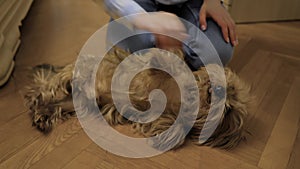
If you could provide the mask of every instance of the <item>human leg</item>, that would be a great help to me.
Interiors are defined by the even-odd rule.
[[[207,29],[204,33],[211,43],[215,49],[223,65],[227,65],[231,59],[233,54],[233,46],[229,43],[226,42],[223,38],[221,29],[216,22],[211,19],[207,19]],[[188,26],[187,27],[188,34],[194,39],[189,39],[188,42],[189,47],[185,45],[184,48],[186,55],[186,60],[189,65],[193,70],[197,70],[199,67],[204,66],[202,61],[201,60],[197,55],[193,50],[197,50],[198,46],[201,41],[197,41],[200,39],[196,39],[197,35],[195,29],[192,28]],[[181,12],[178,16],[182,18],[196,26],[196,27],[200,29],[199,14],[203,1],[201,0],[190,0],[181,6]],[[214,60],[208,60],[209,63],[214,62]],[[192,50],[191,47],[195,47]]]

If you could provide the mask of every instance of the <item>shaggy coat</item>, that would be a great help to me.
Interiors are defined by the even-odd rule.
[[[135,76],[131,83],[129,91],[130,100],[136,109],[143,111],[149,109],[149,93],[154,89],[159,89],[163,90],[168,100],[165,110],[161,116],[152,122],[146,123],[137,123],[123,117],[117,110],[112,100],[111,89],[111,83],[114,72],[117,67],[130,53],[119,49],[112,49],[104,58],[100,64],[96,78],[96,99],[102,114],[110,125],[114,125],[127,123],[131,124],[134,130],[142,134],[146,137],[156,136],[166,130],[173,124],[177,117],[181,105],[180,96],[180,92],[175,80],[168,74],[162,71],[154,69],[149,69],[141,72]],[[218,103],[219,101],[211,100],[212,95],[218,96],[226,92],[225,107],[220,121],[216,129],[210,137],[201,145],[206,145],[228,149],[237,146],[240,141],[246,136],[245,124],[249,109],[250,98],[249,93],[250,88],[234,73],[228,68],[224,69],[217,65],[212,64],[193,72],[199,90],[200,98],[199,111],[195,122],[189,132],[188,137],[198,143],[200,134],[208,115],[208,111],[213,103]],[[25,95],[26,104],[29,108],[32,114],[33,125],[44,132],[49,132],[59,121],[68,119],[68,117],[75,115],[72,100],[72,83],[74,64],[70,64],[63,67],[57,67],[45,64],[33,67],[33,82],[27,88]],[[176,135],[168,136],[168,138],[161,138],[152,145],[158,149],[167,146],[172,142],[176,142],[176,148],[183,144],[185,140],[184,130],[185,126],[176,127]],[[225,71],[226,83],[226,87],[219,86],[216,84],[211,84],[209,77],[216,79],[217,84],[221,70]],[[158,52],[154,50],[143,55],[164,55],[168,52]],[[174,50],[173,52],[182,59],[184,59],[182,52]],[[205,69],[209,67],[213,71],[210,77]]]

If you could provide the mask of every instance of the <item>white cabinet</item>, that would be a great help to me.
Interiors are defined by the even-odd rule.
[[[19,26],[21,26],[21,22],[26,15],[33,1],[34,0],[0,0],[0,86],[4,84],[8,79],[13,69],[14,65],[14,56],[17,50],[20,43],[20,35]]]

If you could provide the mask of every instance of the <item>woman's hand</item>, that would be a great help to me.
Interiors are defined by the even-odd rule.
[[[233,46],[237,46],[238,44],[238,39],[237,39],[235,23],[228,12],[227,11],[222,5],[219,0],[204,0],[204,1],[199,14],[201,29],[206,31],[207,27],[206,18],[210,17],[221,27],[223,36],[225,40],[228,44],[230,41]]]
[[[177,16],[171,13],[163,12],[158,12],[154,13],[150,13],[137,15],[137,16],[133,18],[133,23],[135,27],[139,29],[144,30],[151,32],[155,32],[154,33],[156,40],[156,46],[159,48],[165,49],[176,48],[182,48],[182,43],[181,41],[185,40],[188,36],[186,32],[185,26],[183,24]]]

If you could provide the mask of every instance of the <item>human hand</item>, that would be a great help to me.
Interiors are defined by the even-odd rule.
[[[136,28],[154,33],[156,40],[156,46],[159,48],[165,49],[176,48],[182,48],[182,43],[181,41],[185,40],[188,36],[186,32],[185,26],[183,24],[177,16],[171,13],[163,12],[158,12],[154,13],[150,13],[138,15],[137,16],[133,18],[133,23]]]
[[[201,28],[202,30],[206,30],[207,28],[206,17],[210,17],[221,27],[223,36],[225,40],[228,44],[230,41],[233,46],[238,46],[238,41],[236,33],[236,28],[235,23],[228,12],[227,11],[222,5],[219,0],[204,0],[202,7],[201,7],[199,15]]]
[[[169,50],[172,49],[182,49],[182,42],[174,38],[167,36],[159,34],[155,34],[156,46],[157,47],[161,49]]]

